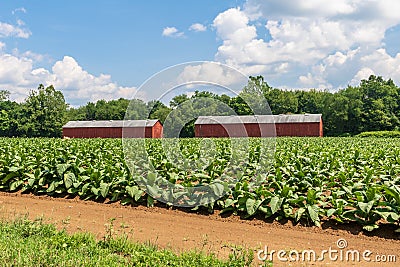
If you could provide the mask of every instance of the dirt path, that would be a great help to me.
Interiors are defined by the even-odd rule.
[[[348,245],[343,251],[343,259],[349,250],[357,250],[362,254],[365,250],[369,250],[373,253],[368,257],[373,261],[377,255],[395,255],[398,263],[379,263],[375,262],[367,263],[361,257],[361,262],[330,261],[326,260],[322,262],[300,262],[282,263],[274,253],[274,266],[398,266],[400,262],[400,235],[396,235],[392,230],[380,233],[378,235],[387,237],[367,236],[361,233],[350,233],[351,229],[343,230],[324,229],[313,227],[293,226],[289,223],[281,224],[277,222],[269,223],[259,220],[242,220],[236,216],[222,217],[217,214],[209,215],[202,215],[164,208],[125,207],[116,203],[110,204],[102,204],[89,201],[82,201],[75,199],[58,199],[47,197],[27,195],[22,195],[18,193],[0,193],[0,217],[7,219],[12,219],[19,216],[28,216],[32,219],[42,216],[46,222],[50,222],[71,232],[82,231],[89,231],[95,234],[99,238],[103,238],[107,233],[110,223],[114,219],[112,228],[116,234],[123,232],[128,233],[135,240],[143,242],[149,241],[163,247],[170,248],[177,252],[189,249],[196,249],[214,253],[221,257],[225,257],[236,246],[240,246],[254,249],[256,253],[261,248],[267,246],[269,252],[283,250],[288,253],[292,250],[297,250],[300,254],[306,250],[315,250],[318,258],[322,250],[334,249],[338,250],[336,242],[339,238],[345,239]],[[329,254],[325,254],[325,259],[329,258]],[[296,256],[294,251],[291,256]],[[262,262],[255,259],[256,263]],[[332,257],[336,255],[334,251]],[[287,254],[283,257],[288,258]]]

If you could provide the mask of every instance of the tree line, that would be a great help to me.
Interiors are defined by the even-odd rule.
[[[21,103],[9,100],[9,91],[0,89],[0,136],[47,137],[60,137],[62,133],[62,125],[71,120],[123,120],[126,116],[130,119],[159,119],[163,124],[167,118],[174,123],[173,127],[181,128],[180,137],[193,137],[194,118],[188,122],[180,120],[180,114],[217,115],[229,115],[233,112],[239,115],[253,115],[253,109],[247,103],[257,102],[259,98],[255,96],[255,92],[262,94],[267,101],[273,114],[284,114],[321,113],[324,125],[324,135],[332,136],[354,135],[365,131],[400,130],[400,88],[390,79],[386,80],[380,76],[371,75],[368,79],[362,80],[358,86],[349,86],[336,92],[323,91],[312,89],[306,91],[300,90],[283,90],[269,86],[262,76],[250,77],[249,83],[238,96],[219,95],[205,91],[197,91],[190,97],[185,94],[175,96],[168,105],[156,100],[145,102],[139,99],[130,100],[121,98],[117,100],[91,102],[79,107],[72,107],[67,103],[61,91],[57,91],[53,86],[45,87],[41,85],[35,90],[31,91],[25,101]],[[206,100],[218,100],[210,102]]]

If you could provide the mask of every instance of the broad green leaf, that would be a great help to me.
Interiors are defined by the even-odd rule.
[[[34,184],[35,182],[35,179],[33,178],[29,179],[28,180],[28,184],[31,188]]]
[[[232,206],[236,201],[232,199],[229,198],[225,200],[224,207],[225,208]]]
[[[86,192],[90,186],[90,185],[91,184],[87,183],[83,185],[80,193],[82,194],[86,193]]]
[[[399,192],[393,188],[392,188],[385,186],[382,188],[385,190],[386,194],[392,197],[396,200],[397,204],[400,205],[400,192]]]
[[[147,185],[146,188],[147,189],[147,193],[151,196],[156,198],[159,197],[161,192],[160,191],[158,187],[157,186],[153,186]]]
[[[271,210],[272,214],[275,214],[280,208],[283,202],[283,198],[280,198],[276,196],[274,197],[272,197],[270,203]]]
[[[92,186],[91,191],[96,197],[99,196],[99,189],[94,187],[93,188]]]
[[[262,203],[264,201],[260,200],[256,200],[249,198],[248,198],[246,202],[246,206],[247,214],[250,216],[254,215],[256,212],[258,208]]]
[[[292,190],[293,190],[292,188],[286,185],[285,185],[282,190],[282,194],[281,192],[282,197],[283,197],[287,198]]]
[[[24,182],[22,180],[18,180],[13,182],[10,184],[10,191],[14,191],[20,187]]]
[[[308,189],[307,196],[307,203],[312,205],[313,204],[315,203],[317,194],[315,190],[314,189],[310,189],[309,191]]]
[[[58,185],[58,182],[57,181],[53,181],[53,183],[52,181],[49,187],[48,187],[46,191],[50,193],[53,192],[54,192]]]
[[[209,186],[211,190],[212,190],[216,197],[217,196],[222,196],[224,193],[224,189],[225,189],[223,184],[219,183],[214,183]]]
[[[329,217],[330,217],[337,212],[337,210],[333,208],[329,209],[326,213],[326,216]]]
[[[70,172],[63,174],[64,178],[64,184],[67,189],[68,189],[72,186],[76,179],[74,173]]]
[[[373,212],[378,215],[385,220],[388,221],[394,222],[399,220],[400,219],[400,215],[395,212],[390,212],[380,211],[374,210]]]
[[[6,176],[2,181],[3,184],[7,183],[9,180],[15,177],[19,176],[20,175],[16,172],[12,172],[7,175]]]
[[[304,213],[305,213],[306,209],[302,207],[303,208],[299,208],[296,212],[295,215],[295,219],[297,223],[301,218]]]
[[[272,215],[271,209],[270,207],[261,205],[259,208],[259,211],[263,212],[265,214],[266,218]]]
[[[100,192],[102,197],[105,198],[107,197],[109,191],[110,185],[110,184],[102,182],[100,185]]]
[[[136,186],[126,186],[126,191],[131,198],[135,198],[135,195],[139,192],[139,188]]]
[[[318,206],[314,205],[307,205],[307,210],[309,215],[311,219],[314,223],[314,224],[318,225],[317,224],[319,221],[319,217],[318,212],[319,210]]]
[[[19,166],[13,166],[9,168],[9,172],[17,172],[21,170],[22,168]]]
[[[25,173],[26,176],[32,179],[35,179],[35,174],[29,173]]]
[[[369,187],[366,191],[367,200],[370,201],[371,201],[375,200],[376,196],[376,189],[373,187]]]
[[[348,210],[350,211],[345,211],[341,216],[341,217],[350,221],[356,221],[357,219],[357,217],[355,215],[356,210]]]
[[[65,172],[70,166],[69,164],[57,164],[56,168],[57,170],[57,172],[60,176],[64,174]]]
[[[360,202],[357,203],[357,204],[361,211],[362,211],[367,214],[369,213],[372,208],[374,204],[374,201],[369,201],[368,203]]]
[[[150,173],[146,176],[147,180],[147,184],[151,186],[154,185],[155,181],[156,181],[157,175],[156,173]]]

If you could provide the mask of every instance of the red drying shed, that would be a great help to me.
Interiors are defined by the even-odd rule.
[[[124,137],[131,138],[161,138],[162,136],[163,127],[159,120],[134,120],[116,121],[111,120],[107,121],[70,121],[62,127],[63,137],[72,138],[120,138]]]
[[[195,123],[195,137],[261,137],[284,136],[308,136],[323,137],[323,131],[322,114],[293,114],[291,115],[266,115],[244,116],[200,116]]]

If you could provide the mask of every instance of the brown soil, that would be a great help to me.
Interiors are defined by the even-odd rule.
[[[367,235],[357,226],[338,226],[331,222],[325,222],[321,228],[294,225],[290,222],[268,222],[258,219],[244,220],[237,216],[222,216],[217,212],[211,215],[198,214],[179,210],[159,207],[148,208],[143,206],[133,207],[126,207],[116,203],[107,204],[71,199],[53,198],[45,196],[34,196],[29,194],[11,193],[0,192],[0,218],[11,220],[17,217],[28,216],[31,220],[41,216],[46,222],[50,222],[70,232],[87,231],[94,233],[98,238],[104,238],[111,228],[116,235],[123,232],[131,236],[135,241],[150,242],[164,248],[169,248],[177,252],[192,249],[202,250],[206,252],[213,252],[223,259],[237,247],[251,248],[256,252],[261,248],[268,246],[268,250],[302,251],[310,249],[315,250],[318,258],[322,250],[337,249],[336,241],[340,238],[344,238],[349,246],[343,250],[345,254],[347,250],[357,250],[361,252],[368,250],[374,253],[369,257],[374,260],[376,255],[395,255],[398,263],[356,262],[338,261],[334,262],[327,260],[320,262],[298,262],[282,263],[274,255],[274,266],[398,266],[400,261],[400,235],[393,232],[396,228],[383,226],[382,229]],[[262,264],[255,255],[255,264]]]

